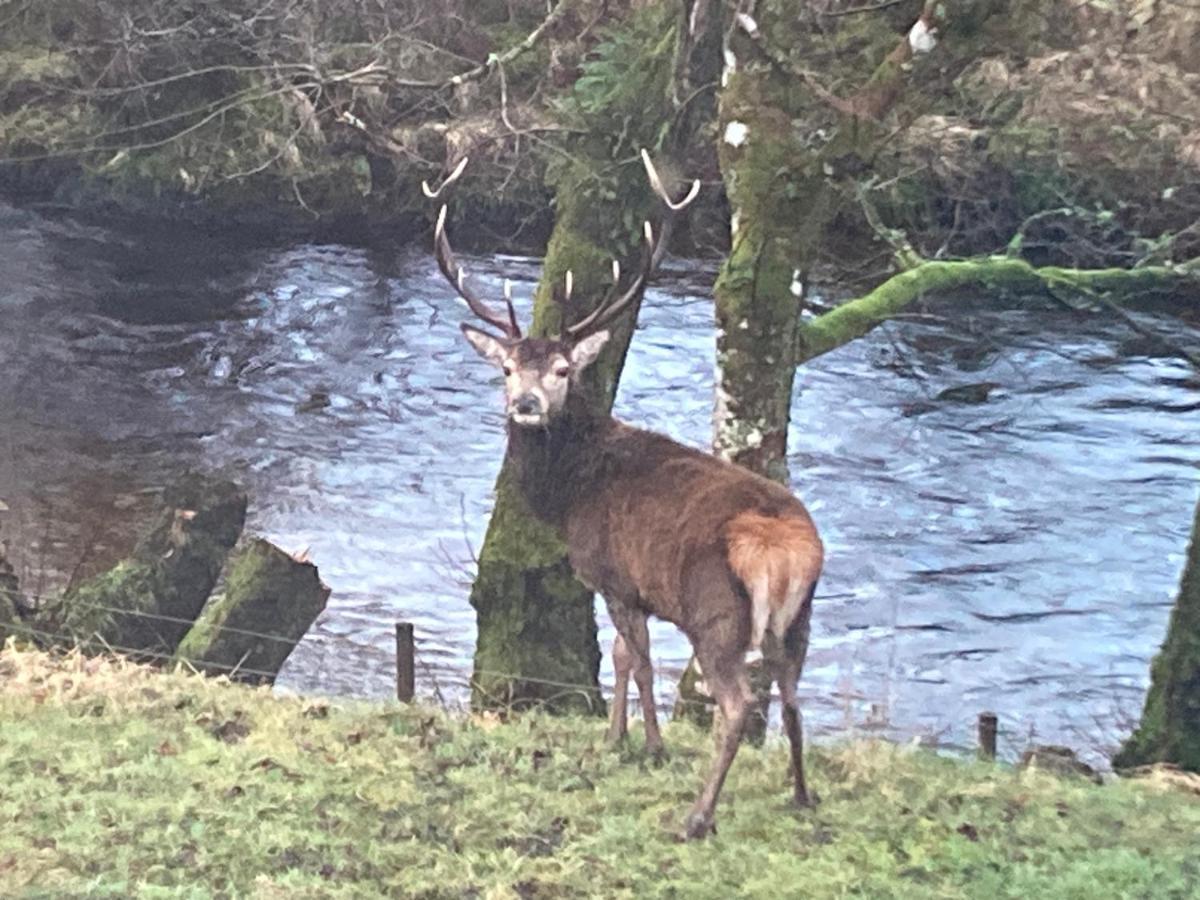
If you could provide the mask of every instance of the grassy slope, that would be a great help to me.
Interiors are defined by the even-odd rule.
[[[784,748],[742,749],[719,812],[720,835],[702,844],[679,844],[673,836],[709,755],[706,736],[683,725],[667,730],[671,760],[656,770],[634,751],[621,756],[604,748],[599,721],[528,716],[504,725],[417,708],[327,706],[191,676],[158,674],[117,662],[50,658],[11,650],[0,653],[0,896],[511,897],[831,897],[1200,897],[1200,800],[1132,784],[1100,786],[942,758],[879,744],[858,744],[814,754],[812,780],[825,799],[817,812],[795,813],[785,807]]]

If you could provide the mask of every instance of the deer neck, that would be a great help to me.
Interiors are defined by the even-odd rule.
[[[596,466],[596,459],[604,432],[613,425],[611,416],[593,411],[586,403],[568,401],[568,408],[545,428],[527,428],[509,424],[507,457],[514,473],[517,487],[535,516],[556,525],[564,523],[575,497],[586,494]]]

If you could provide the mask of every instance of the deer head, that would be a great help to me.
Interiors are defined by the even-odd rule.
[[[612,261],[612,289],[588,316],[563,328],[558,335],[547,337],[523,336],[513,307],[510,283],[504,284],[505,313],[501,314],[476,294],[467,283],[466,273],[456,259],[446,233],[446,206],[442,205],[435,228],[435,256],[441,271],[477,317],[494,329],[498,334],[464,322],[461,327],[465,337],[482,357],[502,369],[505,377],[506,413],[511,424],[521,427],[545,427],[566,408],[568,397],[581,372],[597,358],[610,337],[607,326],[633,307],[665,251],[671,224],[670,215],[665,216],[657,237],[649,221],[644,224],[645,245],[641,267],[630,283],[623,289],[620,264]],[[693,201],[701,185],[696,180],[682,201],[670,199],[646,150],[640,153],[652,188],[671,213],[681,210]],[[436,191],[423,184],[426,195],[434,199],[461,175],[465,167],[465,159]],[[568,270],[562,292],[555,292],[555,299],[569,303],[575,285],[572,273]]]

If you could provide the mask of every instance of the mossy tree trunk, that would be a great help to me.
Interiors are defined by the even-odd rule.
[[[809,85],[774,48],[790,46],[802,4],[784,3],[765,10],[763,23],[739,14],[729,36],[719,118],[720,164],[731,208],[731,248],[715,287],[717,330],[717,380],[714,419],[714,450],[719,456],[783,483],[789,482],[786,454],[805,283],[846,186],[867,170],[881,132],[879,120],[895,104],[907,82],[916,45],[907,38],[895,45],[895,37],[881,36],[894,45],[854,97],[843,101]],[[705,723],[712,715],[705,698],[696,691],[697,675],[693,658],[680,685],[676,713]],[[752,717],[747,733],[754,739],[764,733],[771,686],[761,665],[752,671],[760,714]],[[922,13],[922,21],[935,30],[943,14],[931,1]]]
[[[0,646],[4,643],[10,633],[20,635],[18,628],[7,629],[6,626],[19,626],[18,606],[18,599],[19,581],[11,565],[3,554],[2,546],[0,549]]]
[[[560,534],[532,516],[516,488],[507,458],[497,481],[496,502],[479,557],[479,569],[469,599],[477,614],[478,633],[473,684],[473,705],[480,708],[518,708],[539,705],[554,711],[605,712],[598,679],[600,659],[593,593],[574,578]],[[585,195],[564,184],[558,192],[557,216],[535,301],[532,335],[556,334],[566,317],[578,321],[604,296],[611,284],[611,223],[621,221],[625,208],[645,210],[644,185],[633,181],[637,169],[625,174],[631,199],[627,205],[611,202],[598,209],[585,202]],[[623,318],[600,359],[589,368],[587,387],[595,403],[606,412],[611,409],[637,314]],[[553,297],[571,270],[576,286],[570,309],[564,310]]]
[[[1139,726],[1113,759],[1113,766],[1123,768],[1158,762],[1172,763],[1194,772],[1200,772],[1200,504],[1198,502],[1187,559],[1178,596],[1171,616],[1165,641],[1151,668],[1151,685]]]
[[[732,211],[732,247],[715,287],[718,373],[714,444],[718,455],[782,482],[787,482],[786,450],[800,314],[804,307],[805,283],[836,214],[860,179],[867,177],[880,145],[893,129],[882,121],[903,97],[909,82],[922,78],[940,32],[948,31],[955,39],[995,11],[992,0],[961,3],[957,11],[966,21],[947,20],[946,4],[929,0],[909,33],[899,40],[888,30],[870,32],[871,49],[848,55],[852,59],[883,58],[867,76],[851,71],[834,73],[862,86],[848,98],[835,97],[776,48],[794,48],[796,22],[804,18],[802,2],[765,5],[763,22],[741,14],[730,34],[719,116],[720,164]],[[831,39],[860,43],[864,35],[854,30]]]
[[[550,334],[588,314],[611,287],[611,258],[619,256],[625,273],[635,271],[641,256],[641,224],[657,207],[638,158],[638,150],[680,146],[680,134],[692,126],[673,106],[675,73],[688,70],[695,41],[686,28],[686,5],[654,4],[638,7],[592,51],[568,108],[581,126],[579,135],[555,167],[556,219],[535,301],[532,334]],[[477,708],[517,708],[536,705],[555,711],[605,712],[598,681],[600,659],[593,594],[574,578],[561,536],[532,517],[515,487],[507,460],[497,481],[496,504],[479,558],[479,569],[469,598],[477,614],[478,631],[472,701]],[[603,356],[588,369],[586,385],[599,409],[611,409],[636,317],[636,310],[616,323]],[[574,298],[565,309],[553,299],[569,270],[574,274]]]

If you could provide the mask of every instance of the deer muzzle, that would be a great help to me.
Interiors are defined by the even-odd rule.
[[[529,390],[513,399],[509,407],[509,417],[516,424],[526,426],[545,426],[547,419],[547,412],[546,405],[542,397]]]

